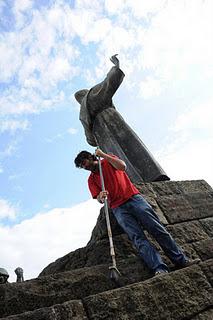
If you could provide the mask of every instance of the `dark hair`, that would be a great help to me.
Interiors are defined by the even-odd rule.
[[[97,160],[96,156],[87,151],[81,151],[77,156],[74,161],[77,168],[81,168],[82,164],[85,159],[93,159],[94,161]]]

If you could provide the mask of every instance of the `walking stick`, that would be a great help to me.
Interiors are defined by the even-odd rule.
[[[112,261],[112,266],[109,266],[110,274],[110,278],[118,284],[120,273],[118,269],[117,270],[116,262],[115,253],[112,235],[111,226],[110,222],[108,206],[107,197],[105,197],[104,200],[104,207],[106,222],[108,235],[110,247],[110,253]],[[102,191],[105,191],[105,186],[104,181],[103,174],[100,157],[98,155],[98,160],[100,176],[101,181]]]

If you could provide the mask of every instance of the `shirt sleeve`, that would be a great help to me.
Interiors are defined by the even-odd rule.
[[[90,176],[88,180],[88,186],[91,194],[94,199],[96,199],[98,195],[101,191],[100,187],[95,183],[94,179]]]

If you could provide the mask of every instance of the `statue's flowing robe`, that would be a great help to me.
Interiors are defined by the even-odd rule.
[[[80,119],[83,125],[88,143],[93,146],[97,146],[97,143],[104,152],[109,153],[113,153],[123,160],[124,160],[127,166],[127,173],[132,181],[136,183],[140,181],[148,182],[155,181],[169,180],[167,175],[144,144],[132,129],[127,124],[115,108],[112,101],[113,96],[119,87],[124,77],[124,73],[117,67],[112,67],[104,80],[89,90],[83,99],[81,103]]]

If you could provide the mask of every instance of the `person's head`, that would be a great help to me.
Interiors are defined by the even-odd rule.
[[[98,161],[96,156],[87,151],[81,151],[77,156],[74,161],[77,168],[82,168],[86,170],[88,170],[94,172],[98,171]]]

